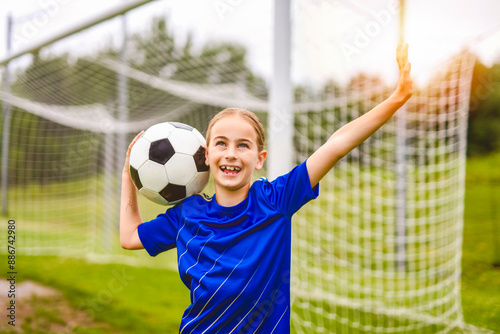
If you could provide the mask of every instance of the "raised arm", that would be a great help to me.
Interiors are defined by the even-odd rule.
[[[139,210],[137,198],[137,191],[132,181],[129,170],[130,153],[132,147],[142,134],[141,131],[134,139],[129,146],[128,149],[124,166],[122,173],[122,186],[120,210],[120,242],[122,247],[126,249],[142,249],[144,248],[138,234],[137,227],[143,222]]]
[[[400,72],[398,83],[394,93],[387,99],[365,114],[345,125],[335,132],[326,143],[321,146],[318,150],[311,155],[307,161],[307,166],[311,184],[314,187],[338,161],[348,153],[367,139],[393,116],[396,111],[403,106],[413,93],[413,82],[410,75],[411,65],[408,60],[408,44],[403,45],[399,44],[397,50],[397,61]]]

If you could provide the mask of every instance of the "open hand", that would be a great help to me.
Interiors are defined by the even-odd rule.
[[[145,131],[141,131],[132,141],[129,146],[127,152],[124,167],[123,172],[124,174],[128,174],[129,172],[129,167],[131,150],[133,146],[141,136],[144,132]]]
[[[410,73],[411,69],[411,65],[408,59],[408,44],[404,44],[399,43],[397,48],[397,52],[396,56],[399,69],[400,73],[398,82],[397,87],[395,93],[405,101],[411,97],[413,93],[413,81]]]

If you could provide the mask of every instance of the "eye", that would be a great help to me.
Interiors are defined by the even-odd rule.
[[[223,141],[217,141],[215,144],[215,146],[225,146],[225,142]]]
[[[239,145],[238,143],[238,147],[247,148],[249,148],[248,144],[244,143],[240,143]]]

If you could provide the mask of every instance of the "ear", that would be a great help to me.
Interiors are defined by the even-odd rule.
[[[267,156],[267,151],[265,150],[261,150],[263,151],[259,152],[257,165],[256,165],[255,169],[258,170],[262,169],[263,166],[266,158]]]
[[[209,165],[208,149],[208,148],[206,145],[203,146],[205,150],[205,163],[208,167]]]

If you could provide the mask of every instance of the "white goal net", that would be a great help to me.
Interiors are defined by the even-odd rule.
[[[298,333],[308,333],[308,328],[313,328],[315,333],[447,333],[463,325],[460,302],[460,271],[462,236],[466,136],[467,126],[469,85],[473,60],[470,54],[465,54],[450,61],[441,74],[435,77],[428,89],[418,92],[394,118],[368,140],[349,154],[322,180],[319,199],[301,211],[296,218],[293,235],[295,244],[293,260],[296,314],[293,321]],[[347,89],[328,93],[333,101],[296,114],[297,158],[301,162],[336,129],[380,103],[386,94],[375,82],[365,78],[356,81]],[[397,117],[404,116],[404,175],[398,175],[397,145],[401,130]],[[402,185],[404,192],[404,216],[401,222],[398,195]]]
[[[188,123],[203,132],[211,116],[225,107],[240,107],[255,111],[267,127],[269,74],[272,34],[271,13],[241,23],[246,4],[236,1],[214,1],[206,10],[204,19],[214,21],[228,33],[224,38],[208,30],[199,32],[203,40],[172,23],[186,5],[154,1],[120,16],[113,17],[2,64],[0,74],[5,87],[0,93],[2,111],[2,215],[16,220],[19,233],[18,245],[23,254],[72,256],[142,265],[159,265],[148,261],[146,253],[121,251],[118,239],[118,217],[121,173],[126,147],[135,134],[155,123],[170,121]],[[343,159],[321,182],[319,198],[306,206],[294,217],[292,267],[292,328],[295,333],[429,333],[468,332],[462,317],[460,297],[460,269],[462,238],[466,137],[471,75],[475,57],[465,51],[441,64],[440,71],[421,86],[403,110],[377,133]],[[301,69],[304,58],[315,62],[327,59],[317,41],[303,38],[303,34],[319,32],[298,30],[306,19],[300,10],[309,6],[321,10],[323,1],[296,1],[293,20],[296,37],[293,49],[294,93],[294,162],[301,163],[340,127],[380,103],[391,93],[393,86],[364,71],[310,84],[303,73],[325,74],[317,62]],[[351,61],[345,69],[364,68],[355,58],[359,53],[370,52],[367,45],[342,43],[342,28],[325,17],[318,24],[332,24],[327,28],[339,31],[327,45],[341,45],[335,50]],[[335,2],[328,9],[335,13],[354,6],[353,17],[372,42],[391,48],[396,45],[372,29],[351,1]],[[139,196],[142,215],[146,221],[165,209]],[[254,30],[241,33],[240,39],[231,35],[230,26],[237,23]],[[380,18],[379,27],[387,31],[395,28],[387,17]],[[160,265],[176,268],[174,251]],[[213,191],[210,184],[205,192]]]

